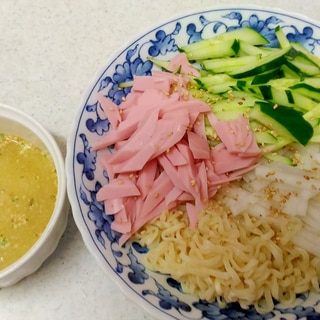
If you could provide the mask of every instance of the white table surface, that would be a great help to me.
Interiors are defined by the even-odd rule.
[[[142,1],[116,0],[105,1],[99,0],[0,0],[0,102],[17,107],[35,117],[53,134],[65,156],[66,140],[71,129],[71,119],[78,108],[90,83],[105,64],[109,55],[125,42],[140,33],[180,12],[204,8],[221,4],[233,4],[239,1],[181,0]],[[105,319],[151,320],[155,319],[134,302],[128,299],[122,291],[105,275],[84,245],[70,212],[67,228],[56,250],[37,272],[11,287],[0,289],[0,320],[32,320],[89,319],[96,320]],[[284,9],[305,15],[311,18],[320,20],[320,0],[300,0],[250,1],[242,0],[241,4],[253,4]]]

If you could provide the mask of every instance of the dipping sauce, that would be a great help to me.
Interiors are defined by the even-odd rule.
[[[0,271],[10,265],[24,255],[35,243],[39,238],[48,223],[53,212],[56,200],[57,190],[57,176],[54,163],[49,154],[44,152],[31,143],[19,137],[6,134],[0,134]]]

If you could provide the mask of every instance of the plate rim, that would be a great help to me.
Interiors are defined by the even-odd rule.
[[[132,35],[119,47],[114,49],[100,68],[93,73],[93,76],[82,96],[75,112],[70,127],[70,133],[67,138],[66,147],[65,168],[67,180],[67,190],[73,218],[80,233],[85,246],[89,252],[94,258],[102,271],[106,274],[109,279],[114,282],[124,295],[137,305],[141,307],[153,317],[160,320],[164,320],[164,314],[168,320],[175,319],[180,320],[173,315],[166,313],[164,309],[159,309],[141,296],[137,294],[135,290],[130,287],[126,281],[115,272],[107,260],[97,253],[99,249],[90,242],[95,242],[86,224],[81,215],[76,213],[80,211],[77,201],[78,197],[76,192],[74,180],[71,172],[73,168],[74,154],[75,147],[73,143],[75,141],[79,126],[78,122],[91,95],[107,68],[127,49],[134,43],[146,35],[164,26],[177,20],[185,18],[189,16],[221,11],[227,10],[248,11],[257,11],[282,15],[310,24],[320,29],[320,21],[298,12],[289,10],[287,11],[276,6],[265,6],[254,4],[248,4],[240,5],[228,4],[226,5],[220,5],[206,6],[202,8],[187,10],[177,14],[171,15],[167,18],[163,20],[152,24],[148,27],[144,29],[139,29],[136,33]],[[106,267],[105,261],[108,262]]]

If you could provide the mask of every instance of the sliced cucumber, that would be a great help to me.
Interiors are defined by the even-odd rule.
[[[311,142],[313,142],[320,143],[320,127],[319,122],[314,128],[314,132],[313,136],[310,141]]]
[[[234,91],[230,92],[222,94],[223,99],[228,101],[231,100],[235,100],[241,103],[242,101],[243,105],[253,107],[256,101],[257,101],[257,97],[249,93],[237,91]]]
[[[150,61],[155,65],[161,68],[161,69],[168,70],[169,61],[158,59],[154,57],[150,56],[147,59]]]
[[[254,45],[244,40],[239,40],[240,50],[239,49],[239,54],[240,56],[253,55],[261,55],[261,57],[268,55],[272,52],[270,51],[274,52],[278,50],[279,49],[273,48],[272,48]]]
[[[292,90],[293,90],[298,93],[315,100],[318,102],[320,102],[320,88],[317,88],[312,86],[307,83],[303,82],[301,82],[290,86],[291,91]]]
[[[209,45],[205,46],[200,46],[200,47],[190,51],[186,51],[182,49],[182,51],[186,53],[188,59],[192,61],[208,59],[215,58],[219,58],[228,57],[232,56],[237,55],[238,51],[237,50],[238,46],[235,46],[236,40],[232,40],[222,41],[218,40],[220,41],[212,41]]]
[[[237,119],[239,116],[248,114],[248,110],[249,111],[247,107],[239,107],[233,110],[224,110],[219,112],[215,112],[215,115],[218,119],[226,121],[229,121]]]
[[[296,79],[300,81],[302,77],[301,74],[298,73],[290,68],[286,65],[285,64],[281,66],[280,69],[283,74],[283,78],[285,78]]]
[[[302,53],[307,56],[309,60],[310,60],[315,64],[320,67],[320,58],[317,56],[308,51],[301,43],[291,42],[291,46],[296,50]]]
[[[302,82],[307,84],[315,88],[320,89],[320,77],[306,77],[308,78],[304,78]]]
[[[304,119],[312,123],[313,122],[320,118],[320,103],[318,103],[314,108],[304,114]]]
[[[254,131],[254,135],[257,142],[259,144],[264,145],[262,146],[268,145],[272,145],[277,143],[277,139],[271,132],[267,131]]]
[[[181,47],[179,50],[186,53],[195,53],[196,51],[210,48],[213,45],[218,42],[222,43],[225,42],[229,42],[233,43],[235,39],[236,40],[245,41],[250,44],[257,46],[258,45],[265,45],[269,43],[267,39],[258,32],[252,28],[248,27],[236,29],[224,33],[218,34],[215,36],[192,43]]]
[[[313,129],[309,122],[304,119],[302,113],[292,108],[283,106],[279,106],[275,107],[273,103],[260,101],[256,103],[256,104],[252,109],[250,116],[263,124],[267,127],[277,132],[281,135],[289,140],[293,139],[303,145],[306,145],[312,137],[313,133]]]
[[[250,92],[256,95],[257,98],[266,100],[271,102],[274,104],[290,107],[300,111],[307,112],[311,110],[316,107],[317,103],[311,96],[306,94],[301,90],[295,89],[296,79],[274,79],[276,80],[271,80],[265,84],[261,85],[252,85],[250,81],[246,81],[240,80],[237,81],[236,88],[245,92]]]
[[[212,105],[214,105],[217,101],[221,100],[221,96],[216,94],[214,94],[205,89],[201,89],[198,87],[192,86],[190,87],[189,88],[189,92],[194,98],[202,101],[206,103],[211,106]]]
[[[231,111],[236,110],[240,108],[244,108],[242,111],[252,107],[255,105],[250,102],[249,100],[248,102],[239,98],[235,98],[231,100],[221,100],[217,101],[215,105],[212,108],[213,111],[216,112]]]
[[[255,76],[254,77],[251,82],[251,85],[255,85],[264,84],[274,79],[278,79],[283,77],[284,75],[284,74],[283,70],[282,70],[277,67],[277,68],[269,70],[263,73],[258,74]]]
[[[223,93],[228,91],[236,84],[236,80],[235,80],[227,75],[227,74],[222,73],[220,74],[211,74],[205,77],[197,78],[193,79],[201,88],[205,89],[209,92],[216,94]]]
[[[228,82],[217,84],[212,85],[207,88],[208,91],[217,94],[221,93],[220,94],[230,91],[236,84],[236,80],[233,80]]]
[[[303,76],[314,76],[320,74],[320,67],[310,59],[308,55],[291,47],[289,51],[288,52],[286,63],[287,66],[298,74],[302,75]]]
[[[274,152],[270,152],[272,153],[265,154],[265,158],[266,158],[271,161],[282,162],[280,163],[286,164],[290,166],[293,166],[294,164],[294,162],[292,158],[284,156]]]
[[[199,84],[201,88],[205,88],[206,89],[213,85],[221,84],[224,83],[229,82],[235,80],[226,74],[209,74],[209,75],[205,77],[195,78],[194,80]]]
[[[307,76],[311,76],[318,75],[320,72],[320,68],[314,64],[309,61],[305,59],[301,56],[297,57],[295,58],[297,59],[292,60],[288,60],[286,61],[286,65],[292,70],[302,77]]]
[[[289,107],[293,107],[294,109],[301,110],[305,112],[311,110],[316,106],[316,102],[304,95],[300,94],[300,93],[290,89],[276,88],[278,87],[271,86],[265,85],[267,86],[260,86],[259,89],[264,99],[272,102],[275,104],[281,105]]]
[[[279,26],[278,25],[275,29],[275,34],[279,42],[280,48],[284,49],[287,48],[291,47],[291,45],[289,41],[283,31],[281,27]]]
[[[278,69],[274,69],[257,75],[252,77],[243,79],[237,80],[236,85],[240,90],[245,91],[246,91],[245,88],[254,87],[258,86],[259,85],[273,85],[278,82],[280,82],[284,80],[284,78],[282,78],[283,73],[282,70]],[[292,79],[290,83],[288,84],[292,85],[297,83],[297,81]]]
[[[204,69],[208,70],[215,73],[226,73],[230,72],[236,68],[238,68],[246,65],[249,63],[254,63],[261,59],[261,55],[257,54],[259,55],[255,55],[236,57],[231,57],[214,59],[210,59],[201,61],[201,63]]]
[[[277,79],[271,79],[267,84],[272,86],[278,88],[286,89],[300,82],[300,81],[294,78],[279,78]]]
[[[227,41],[225,40],[235,39],[245,41],[248,43],[256,46],[265,45],[269,43],[269,40],[257,31],[255,29],[248,27],[244,27],[242,28],[234,29],[234,30],[224,33],[217,35],[216,38],[217,39],[221,41]]]
[[[271,70],[275,69],[283,64],[286,60],[285,56],[289,50],[288,48],[286,49],[278,50],[266,56],[261,58],[258,62],[254,62],[242,67],[235,69],[231,72],[228,74],[232,77],[237,79],[242,78],[250,77],[269,71],[267,70]]]

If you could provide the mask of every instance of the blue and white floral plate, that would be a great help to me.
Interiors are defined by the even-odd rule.
[[[295,14],[278,10],[253,7],[224,7],[185,14],[167,21],[139,36],[109,58],[104,69],[95,81],[90,84],[89,91],[75,117],[72,134],[68,141],[67,148],[66,169],[68,181],[68,192],[75,221],[90,252],[98,261],[100,265],[114,280],[126,294],[154,316],[160,319],[235,319],[243,318],[256,319],[286,318],[290,315],[292,319],[302,318],[315,319],[320,318],[320,295],[308,294],[299,296],[295,304],[289,307],[277,305],[273,311],[261,317],[253,308],[244,311],[235,303],[231,304],[225,309],[220,309],[216,303],[210,303],[182,293],[179,289],[179,284],[168,276],[154,273],[147,270],[141,262],[141,257],[146,251],[134,243],[127,243],[125,247],[120,247],[118,243],[119,235],[110,229],[111,217],[104,215],[103,204],[96,200],[96,193],[102,185],[109,181],[99,164],[100,154],[91,149],[97,139],[108,132],[110,125],[97,103],[96,93],[101,92],[119,104],[130,89],[118,90],[118,84],[132,79],[134,74],[141,75],[149,75],[154,65],[145,58],[150,56],[162,59],[168,59],[177,53],[179,47],[191,42],[233,29],[249,26],[257,30],[270,40],[271,45],[277,45],[274,29],[278,25],[282,26],[289,39],[300,42],[313,53],[320,55],[320,23]]]

